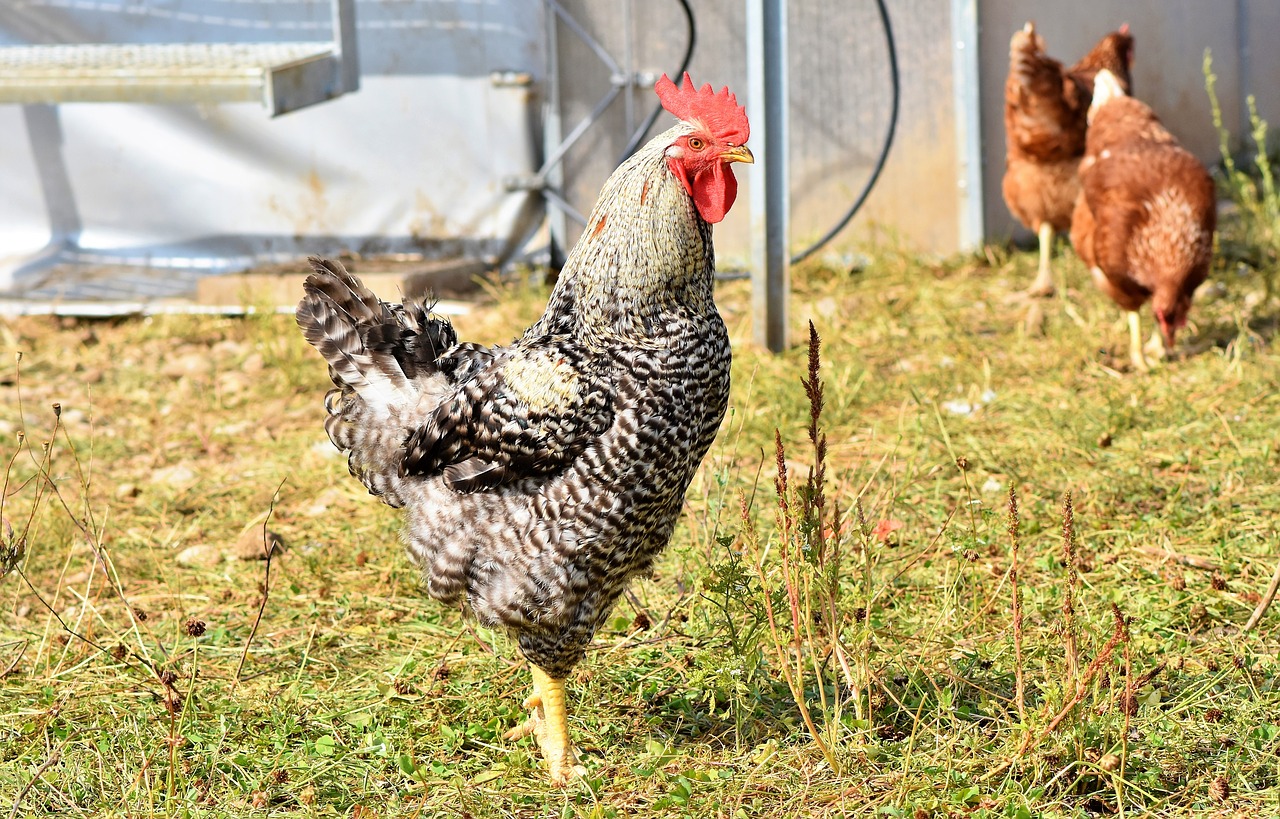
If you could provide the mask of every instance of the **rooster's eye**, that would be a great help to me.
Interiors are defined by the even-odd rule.
[[[697,151],[702,150],[705,146],[704,141],[696,137],[691,137],[688,142],[689,147],[693,150]]]

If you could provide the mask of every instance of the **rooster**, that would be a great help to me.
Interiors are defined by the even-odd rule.
[[[350,471],[387,504],[407,510],[404,540],[432,598],[464,608],[481,623],[513,634],[533,673],[529,720],[506,735],[511,740],[533,734],[557,785],[583,772],[568,735],[565,681],[630,579],[647,573],[671,536],[689,483],[718,430],[728,403],[731,353],[726,328],[714,304],[712,228],[733,206],[738,186],[730,164],[751,161],[747,115],[728,89],[696,88],[686,73],[679,88],[664,74],[655,89],[663,107],[681,121],[624,162],[607,180],[581,239],[570,254],[540,319],[507,347],[458,343],[453,327],[421,301],[384,304],[339,264],[315,258],[296,317],[304,336],[326,359],[335,388],[326,396],[326,429],[334,445],[347,453]]]
[[[1045,45],[1031,21],[1010,40],[1010,67],[1005,88],[1005,117],[1007,160],[1002,188],[1004,199],[1012,214],[1025,226],[1037,232],[1040,252],[1038,274],[1027,295],[1048,297],[1055,291],[1050,259],[1055,234],[1069,230],[1073,208],[1079,187],[1076,168],[1085,149],[1087,115],[1097,72],[1109,69],[1128,92],[1133,55],[1133,39],[1126,25],[1102,38],[1075,66],[1064,70],[1061,64],[1045,54]]]
[[[1141,338],[1138,309],[1150,298],[1158,327],[1147,347],[1158,359],[1174,346],[1177,331],[1185,325],[1194,293],[1208,276],[1216,221],[1215,185],[1203,165],[1179,144],[1147,105],[1128,96],[1118,78],[1106,70],[1098,72],[1092,104],[1086,154],[1080,165],[1081,192],[1074,210],[1070,237],[1079,256],[1091,270],[1096,285],[1128,313],[1131,364],[1140,371],[1149,369]]]

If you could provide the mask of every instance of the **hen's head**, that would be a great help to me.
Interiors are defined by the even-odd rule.
[[[716,94],[709,83],[697,90],[686,71],[679,89],[665,73],[654,87],[664,108],[689,126],[693,130],[676,138],[665,150],[667,165],[693,199],[700,215],[708,224],[721,221],[733,204],[737,194],[737,183],[730,166],[734,162],[754,163],[753,155],[745,146],[749,133],[749,125],[744,109],[726,87]]]
[[[1192,294],[1184,291],[1179,291],[1170,298],[1161,298],[1161,294],[1157,293],[1153,300],[1153,311],[1167,349],[1173,349],[1177,332],[1186,325],[1192,302]]]
[[[1134,38],[1130,32],[1129,26],[1126,22],[1117,30],[1104,36],[1094,47],[1077,65],[1077,69],[1085,71],[1106,69],[1111,71],[1120,81],[1129,93],[1130,77],[1134,60]]]

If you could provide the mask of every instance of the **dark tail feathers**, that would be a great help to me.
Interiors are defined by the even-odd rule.
[[[297,322],[306,338],[328,362],[336,385],[355,390],[367,403],[384,407],[413,396],[411,380],[438,372],[437,359],[456,342],[456,332],[447,319],[431,314],[432,304],[423,299],[407,299],[403,305],[390,305],[381,300],[338,262],[314,257],[308,258],[313,271],[304,282],[305,295],[297,307]]]

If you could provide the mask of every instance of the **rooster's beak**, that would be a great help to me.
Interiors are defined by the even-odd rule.
[[[719,156],[722,163],[741,162],[747,164],[754,164],[754,157],[750,150],[745,146],[736,146],[728,149]]]

